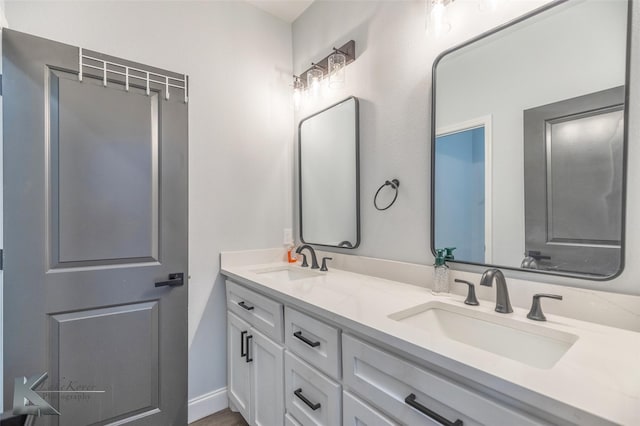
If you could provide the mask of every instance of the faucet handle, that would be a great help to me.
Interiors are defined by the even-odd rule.
[[[326,262],[328,260],[333,260],[333,258],[329,257],[323,257],[322,261],[322,265],[320,269],[320,271],[328,271],[327,265]]]
[[[540,298],[544,297],[553,299],[562,300],[564,296],[552,294],[535,294],[533,297],[532,305],[527,317],[532,320],[539,321],[546,321],[546,318],[542,311],[540,302]]]
[[[475,306],[479,305],[479,303],[476,297],[475,290],[475,285],[472,283],[468,281],[459,279],[455,279],[454,281],[460,283],[466,284],[468,287],[468,292],[466,300],[464,302],[465,304]]]
[[[306,255],[303,253],[297,253],[300,254],[302,257],[303,261],[301,265],[301,267],[306,267],[310,266],[308,264]]]

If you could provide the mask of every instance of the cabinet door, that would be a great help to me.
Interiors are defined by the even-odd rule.
[[[243,417],[247,420],[251,420],[251,365],[249,356],[247,354],[248,338],[250,331],[249,324],[228,311],[227,324],[227,347],[228,365],[227,369],[228,375],[228,395],[231,402],[238,410]]]
[[[251,342],[249,355],[252,363],[252,399],[253,405],[252,424],[256,426],[282,426],[284,422],[284,373],[283,358],[284,348],[266,337],[254,328],[251,328],[249,338]]]

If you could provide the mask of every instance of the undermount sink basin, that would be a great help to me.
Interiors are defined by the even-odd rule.
[[[440,302],[429,302],[424,304],[389,315],[391,319],[408,324],[435,335],[447,338],[536,368],[547,369],[551,368],[556,364],[578,339],[576,335],[546,328],[535,324],[526,324],[507,317],[501,318],[496,315],[467,308],[455,306]]]
[[[322,274],[306,269],[302,269],[299,267],[294,267],[282,266],[284,267],[261,269],[251,271],[262,276],[276,280],[283,281],[290,281],[320,276]]]

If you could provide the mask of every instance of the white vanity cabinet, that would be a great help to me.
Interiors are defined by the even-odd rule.
[[[423,366],[406,360],[400,351],[389,352],[354,334],[335,320],[322,320],[300,308],[263,295],[231,281],[227,281],[228,329],[228,393],[231,406],[239,411],[252,426],[338,426],[443,425],[462,426],[485,425],[509,425],[528,426],[549,424],[497,399],[467,387]]]
[[[228,313],[227,317],[228,395],[231,405],[236,408],[251,425],[260,426],[283,426],[284,419],[284,348],[280,343],[282,339],[282,314],[283,308],[281,304],[228,281],[227,286],[227,299]],[[243,315],[244,319],[240,318],[237,313]],[[275,342],[274,337],[280,340]]]

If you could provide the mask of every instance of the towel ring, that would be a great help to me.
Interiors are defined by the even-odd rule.
[[[393,179],[390,181],[386,180],[384,184],[379,187],[375,194],[374,199],[374,205],[377,210],[382,211],[389,209],[395,202],[398,196],[398,190],[400,183],[398,179]],[[382,208],[378,206],[377,202],[377,198],[380,192],[385,186],[391,186],[395,190],[395,194],[393,199],[387,206]]]

